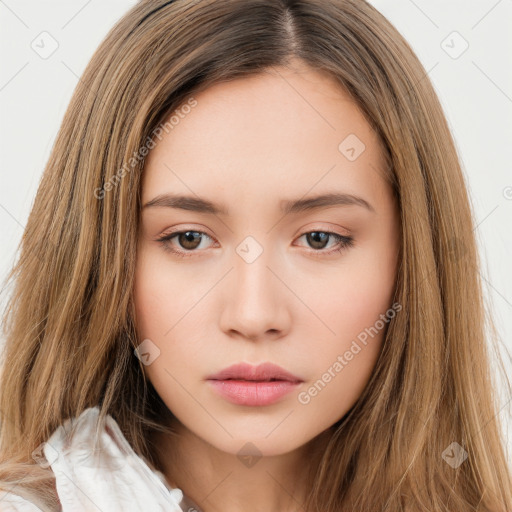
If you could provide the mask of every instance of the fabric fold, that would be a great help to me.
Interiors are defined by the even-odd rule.
[[[64,512],[117,512],[121,510],[125,512],[139,512],[143,510],[159,512],[183,512],[180,503],[183,498],[183,492],[177,488],[173,489],[168,486],[162,473],[150,468],[147,462],[135,453],[122,433],[117,423],[109,414],[106,418],[106,423],[101,432],[98,446],[94,447],[94,436],[99,414],[99,405],[83,411],[78,418],[66,420],[49,438],[43,449],[45,456],[55,475],[57,492]],[[76,423],[74,435],[70,436],[71,428]]]

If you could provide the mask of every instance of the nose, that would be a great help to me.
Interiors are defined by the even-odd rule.
[[[233,260],[233,268],[228,277],[221,300],[223,301],[220,319],[220,327],[228,336],[255,341],[266,339],[278,339],[286,335],[290,331],[291,315],[289,308],[291,292],[284,283],[286,280],[285,276],[280,276],[275,264],[268,257],[264,250],[261,255],[251,262],[235,254]]]

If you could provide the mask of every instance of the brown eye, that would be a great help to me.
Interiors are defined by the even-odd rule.
[[[197,252],[203,252],[198,249],[204,239],[211,239],[211,237],[204,232],[191,230],[186,231],[178,231],[161,237],[156,240],[163,245],[165,250],[183,257],[193,256]],[[175,238],[177,241],[178,247],[176,247],[176,243],[173,242]]]
[[[193,231],[182,232],[177,234],[177,240],[181,247],[188,250],[192,250],[196,249],[199,245],[201,241],[201,236],[199,232]]]
[[[322,232],[311,232],[306,234],[306,238],[311,247],[315,249],[321,249],[325,248],[326,244],[329,240],[330,236],[328,233]]]
[[[163,246],[165,250],[181,257],[190,257],[202,252],[199,248],[204,239],[213,239],[207,234],[201,231],[189,230],[184,231],[179,231],[165,235],[157,239]],[[313,249],[309,252],[316,256],[327,256],[334,253],[338,253],[354,245],[354,239],[349,236],[344,236],[336,233],[325,231],[314,231],[305,233],[299,238],[306,237],[308,245]],[[331,238],[335,242],[330,249],[325,250]],[[177,239],[177,247],[174,240]]]
[[[311,231],[313,232],[304,233],[300,238],[305,237],[308,244],[313,249],[312,253],[318,253],[318,255],[328,255],[332,253],[340,252],[354,245],[354,241],[353,237],[340,235],[341,234],[325,231]],[[329,250],[324,250],[330,239],[334,240],[333,248]]]

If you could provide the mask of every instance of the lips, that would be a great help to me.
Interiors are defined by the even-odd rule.
[[[268,362],[255,366],[245,363],[240,363],[230,366],[215,374],[209,376],[206,380],[218,380],[225,381],[229,380],[261,382],[270,381],[285,381],[293,383],[304,382],[301,378],[289,372],[280,366]]]
[[[268,406],[276,403],[297,389],[304,380],[273,363],[266,362],[256,366],[245,363],[235,364],[207,378],[208,385],[219,395],[233,404],[252,407],[259,406]]]

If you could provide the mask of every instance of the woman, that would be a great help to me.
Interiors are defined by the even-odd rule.
[[[21,257],[10,276],[17,283],[5,322],[6,344],[1,386],[0,476],[6,510],[190,510],[419,511],[512,510],[511,475],[506,463],[489,369],[477,255],[468,196],[454,144],[437,97],[417,57],[389,21],[362,0],[179,0],[141,1],[119,21],[99,47],[77,87],[48,162],[23,238]]]

